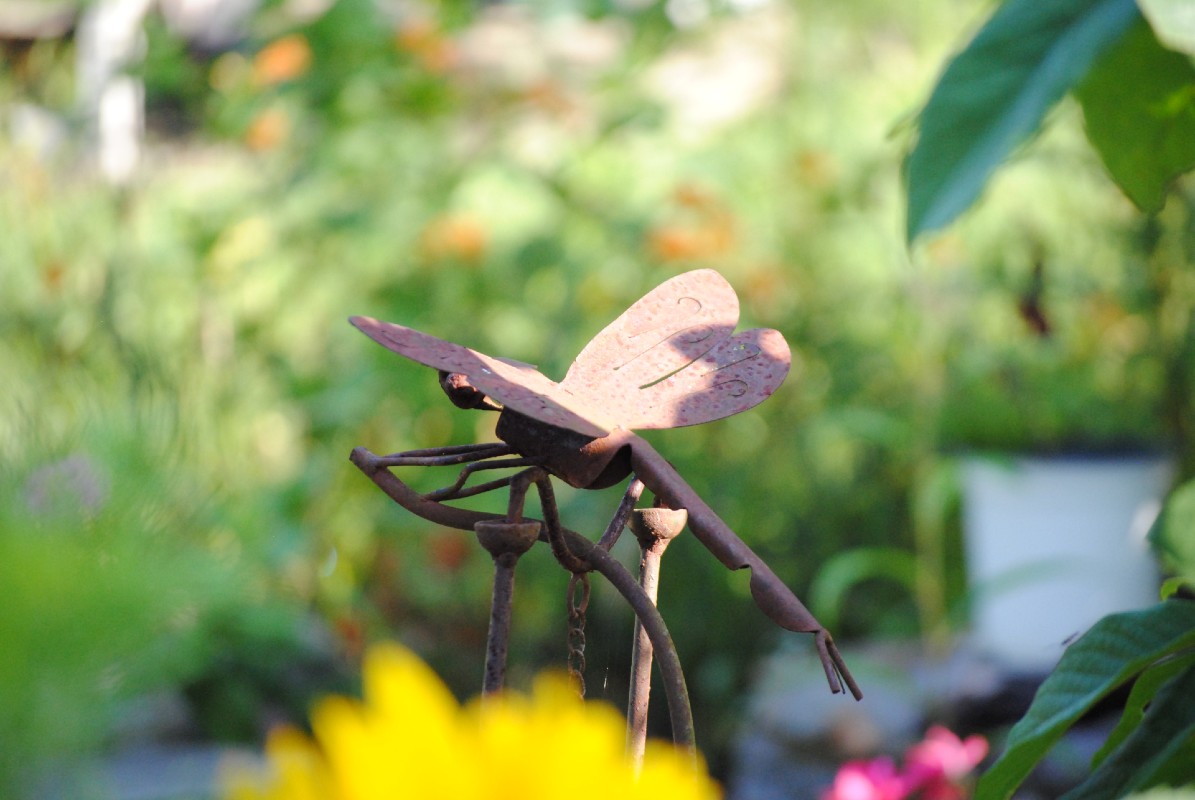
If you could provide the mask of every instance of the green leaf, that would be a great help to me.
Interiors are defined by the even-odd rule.
[[[1058,665],[1039,689],[1029,710],[1010,732],[1005,751],[978,782],[976,798],[1008,798],[1062,734],[1103,697],[1158,660],[1195,645],[1195,601],[1169,600],[1149,609],[1113,615],[1103,618],[1065,652]]]
[[[1150,788],[1162,781],[1184,783],[1195,778],[1195,696],[1195,667],[1190,667],[1163,687],[1145,713],[1141,723],[1112,755],[1101,763],[1080,785],[1064,796],[1064,800],[1112,800],[1135,790]]]
[[[1195,5],[1188,0],[1138,0],[1138,4],[1157,37],[1165,46],[1195,56]]]
[[[1134,683],[1120,720],[1101,748],[1092,759],[1093,767],[1099,766],[1141,723],[1145,714],[1145,710],[1160,688],[1168,681],[1195,663],[1195,651],[1171,659],[1165,660],[1145,670]]]
[[[1133,0],[1006,0],[963,52],[950,62],[919,117],[919,138],[906,163],[908,207],[907,235],[910,242],[921,233],[946,225],[975,201],[993,170],[1022,142],[1038,129],[1045,113],[1082,78],[1097,57],[1118,40],[1140,15]]]
[[[1112,177],[1139,208],[1150,213],[1160,210],[1170,184],[1179,175],[1195,166],[1195,70],[1187,57],[1161,47],[1148,24],[1142,20],[1094,66],[1075,92],[1083,108],[1088,139],[1098,152]]]
[[[1195,583],[1195,479],[1175,489],[1167,500],[1162,512],[1149,535],[1150,543],[1158,553],[1166,567],[1175,572],[1184,583]]]

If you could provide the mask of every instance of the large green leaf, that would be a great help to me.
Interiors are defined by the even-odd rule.
[[[908,203],[907,235],[910,241],[921,233],[944,226],[974,202],[993,170],[1022,142],[1038,128],[1045,113],[1084,76],[1097,57],[1118,40],[1140,14],[1133,0],[1006,0],[963,52],[950,62],[919,117],[919,138],[907,161]]]
[[[1057,667],[1039,689],[1029,710],[1010,732],[1005,751],[978,782],[976,798],[1008,798],[1045,754],[1070,726],[1103,697],[1158,660],[1195,645],[1195,602],[1171,599],[1147,610],[1117,614],[1103,618],[1065,652]]]
[[[1083,107],[1088,138],[1100,154],[1108,171],[1132,201],[1145,212],[1155,212],[1162,207],[1169,185],[1176,177],[1195,166],[1195,70],[1187,57],[1160,46],[1149,25],[1142,20],[1093,67],[1075,92]]]
[[[1195,667],[1190,667],[1164,686],[1146,711],[1141,723],[1125,740],[1121,746],[1095,769],[1082,784],[1064,796],[1064,800],[1112,800],[1135,790],[1150,788],[1161,781],[1179,783],[1195,780],[1195,756],[1192,739],[1195,734]]]

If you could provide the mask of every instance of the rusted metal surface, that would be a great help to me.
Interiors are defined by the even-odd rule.
[[[583,572],[574,572],[569,581],[566,591],[566,609],[568,625],[567,638],[567,662],[568,672],[577,687],[579,696],[584,699],[586,695],[586,682],[585,678],[586,664],[586,616],[590,599],[590,585],[587,574]]]
[[[665,621],[655,606],[644,593],[633,576],[609,552],[573,531],[562,527],[561,532],[571,552],[584,561],[589,569],[599,573],[621,594],[643,625],[650,639],[659,664],[668,705],[673,741],[690,750],[695,750],[695,734],[686,683],[678,655]],[[377,456],[364,447],[357,447],[351,452],[350,461],[391,499],[406,510],[434,523],[463,530],[474,530],[477,523],[486,520],[506,521],[501,515],[450,506],[426,498],[399,479],[386,465],[396,456]],[[547,534],[541,529],[539,539],[546,542]],[[537,521],[525,517],[526,522]]]
[[[757,606],[778,625],[790,631],[812,634],[832,692],[842,692],[844,683],[856,700],[862,698],[862,693],[838,651],[830,634],[795,595],[775,574],[762,559],[738,537],[676,472],[664,458],[644,441],[634,437],[627,445],[631,448],[632,470],[669,508],[682,509],[688,511],[688,524],[695,536],[730,570],[748,568],[751,572],[750,590]]]
[[[358,316],[349,321],[376,342],[412,360],[447,374],[441,381],[454,404],[468,408],[481,407],[484,395],[532,419],[592,437],[602,437],[617,428],[642,429],[678,427],[712,421],[749,409],[771,395],[787,375],[792,356],[782,336],[774,330],[756,329],[732,335],[739,316],[738,300],[729,284],[714,270],[698,270],[673,277],[643,297],[596,336],[575,360],[562,382],[556,383],[525,363],[496,358],[401,325]]]
[[[644,484],[636,477],[632,477],[624,491],[624,495],[609,524],[598,541],[598,545],[608,551],[614,546],[627,524],[636,504],[641,496],[645,488]]]
[[[600,407],[572,395],[529,365],[501,360],[403,326],[356,315],[349,321],[368,336],[389,349],[417,362],[449,374],[467,376],[467,385],[506,407],[555,426],[594,437],[603,436],[618,426]],[[459,398],[465,394],[465,384],[454,378],[454,390]],[[475,395],[468,402],[482,402]]]
[[[512,522],[504,520],[478,520],[473,526],[479,542],[490,554],[494,562],[495,571],[483,682],[483,694],[497,693],[503,688],[510,632],[515,578],[515,567],[519,558],[531,548],[538,538],[540,527],[538,522]]]
[[[654,507],[646,509],[636,509],[630,519],[630,526],[640,546],[639,584],[654,605],[657,601],[662,557],[669,543],[682,532],[687,520],[687,511]],[[631,673],[627,713],[627,750],[634,763],[641,765],[646,745],[653,651],[651,641],[640,623],[636,619],[631,660]]]
[[[534,483],[544,512],[543,535],[557,560],[575,576],[592,567],[593,543],[578,544],[560,523],[548,474],[578,488],[603,489],[632,476],[654,492],[658,502],[670,509],[687,511],[694,534],[728,569],[750,568],[752,597],[765,614],[787,630],[813,634],[832,692],[842,692],[844,683],[857,699],[862,696],[828,633],[766,564],[705,504],[659,453],[631,430],[676,427],[716,420],[753,407],[777,390],[791,365],[789,348],[779,332],[762,328],[734,334],[739,314],[737,298],[728,283],[713,270],[698,270],[673,277],[643,297],[598,334],[581,352],[561,382],[555,383],[528,364],[493,357],[406,327],[365,317],[352,317],[351,323],[386,348],[440,371],[441,385],[453,403],[463,408],[501,410],[495,433],[504,442],[403,454],[359,462],[355,451],[353,460],[399,503],[426,518],[456,526],[477,516],[438,502],[505,487],[512,491],[507,520],[521,521],[524,496]],[[388,467],[466,464],[455,483],[422,497],[395,490]],[[529,467],[512,476],[466,488],[466,482],[476,471],[500,467]],[[632,484],[601,542],[607,548],[624,526],[619,517],[633,506]]]
[[[788,372],[791,356],[782,335],[773,330],[752,330],[731,336],[740,316],[737,296],[722,276],[712,270],[696,270],[670,279],[640,299],[590,341],[573,363],[560,386],[571,394],[599,403],[626,429],[670,428],[703,423],[744,411],[764,400],[781,384]]]

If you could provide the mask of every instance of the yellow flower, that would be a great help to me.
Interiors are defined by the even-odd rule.
[[[509,692],[469,703],[462,708],[433,671],[413,654],[395,644],[373,647],[365,659],[363,702],[337,696],[320,702],[313,714],[314,742],[291,728],[273,732],[266,746],[266,768],[231,770],[226,782],[228,800],[394,800],[398,798],[490,798],[504,800],[639,798],[691,800],[721,797],[717,785],[689,755],[664,743],[650,742],[642,768],[637,771],[624,754],[624,724],[620,715],[608,706],[580,701],[566,677],[542,675],[529,696]]]

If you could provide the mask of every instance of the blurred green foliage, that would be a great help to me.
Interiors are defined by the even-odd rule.
[[[1159,336],[1190,337],[1177,317],[1190,296],[1187,201],[1174,201],[1156,221],[1156,247],[1082,142],[1074,109],[948,234],[905,250],[899,168],[909,114],[923,98],[936,66],[982,3],[715,5],[707,18],[678,26],[657,6],[635,9],[446,4],[406,17],[362,0],[341,0],[319,16],[298,18],[288,4],[266,4],[239,48],[197,55],[161,21],[150,19],[143,66],[150,125],[143,167],[129,187],[107,187],[91,170],[81,134],[53,147],[17,126],[18,108],[38,107],[74,131],[71,44],[51,40],[24,47],[0,71],[0,96],[11,110],[0,146],[0,463],[4,464],[0,619],[4,624],[2,740],[24,735],[25,752],[6,751],[5,769],[107,743],[124,698],[159,687],[182,686],[209,735],[252,737],[255,724],[303,704],[317,686],[284,677],[285,662],[309,660],[327,688],[368,641],[393,635],[419,650],[461,693],[473,693],[482,662],[491,566],[467,534],[436,529],[397,510],[346,462],[356,444],[382,452],[492,439],[493,417],[451,408],[430,372],[368,343],[344,322],[351,313],[389,319],[560,375],[591,335],[665,277],[698,266],[717,267],[739,291],[745,323],[781,329],[795,360],[788,384],[757,410],[708,426],[648,436],[713,507],[801,593],[833,554],[856,547],[897,547],[914,554],[913,587],[871,580],[834,593],[840,636],[913,634],[938,623],[963,587],[939,445],[960,443],[966,415],[1007,422],[983,444],[1026,440],[1026,412],[966,392],[1003,372],[1005,349],[1023,361],[1061,360],[1085,375],[1026,390],[1056,404],[1091,382],[1110,391],[1080,407],[1179,449],[1166,398],[1188,398],[1191,379],[1151,349]],[[746,576],[724,572],[694,541],[671,547],[660,601],[687,670],[703,745],[717,766],[753,661],[781,637],[750,607]],[[564,576],[543,553],[521,565],[512,661],[515,682],[565,655]],[[589,621],[591,687],[621,703],[630,638],[629,612],[599,587]],[[617,494],[560,492],[565,524],[596,536],[617,503]],[[1056,333],[1043,339],[1021,313],[1037,263],[1046,264],[1040,296]],[[1170,304],[1153,302],[1148,275],[1177,286]],[[102,488],[92,501],[71,471],[81,468]],[[453,474],[410,476],[427,489],[450,482]]]

